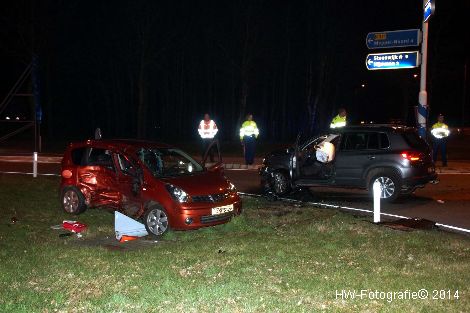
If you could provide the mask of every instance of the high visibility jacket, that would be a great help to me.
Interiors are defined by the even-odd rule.
[[[217,133],[218,131],[216,123],[212,120],[206,121],[205,120],[201,120],[199,124],[198,131],[199,134],[202,139],[213,139]]]
[[[342,117],[339,115],[338,115],[334,117],[330,125],[330,128],[337,128],[346,126],[346,116]]]
[[[450,130],[448,129],[448,125],[447,125],[444,123],[436,122],[432,127],[431,133],[435,138],[440,139],[448,137],[450,134]]]
[[[253,121],[248,121],[248,120],[243,123],[241,128],[240,129],[240,139],[243,139],[244,136],[253,136],[253,135],[257,138],[259,134],[259,129],[257,128],[257,124]]]

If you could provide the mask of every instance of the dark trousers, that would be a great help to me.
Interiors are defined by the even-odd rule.
[[[256,140],[255,136],[244,136],[243,139],[244,147],[244,151],[245,161],[247,165],[252,165],[254,162],[255,152]]]
[[[447,139],[434,139],[433,142],[433,161],[435,162],[437,161],[438,153],[439,149],[441,152],[441,159],[442,163],[444,166],[447,165],[447,160],[446,149]]]
[[[205,138],[203,139],[202,140],[202,159],[204,159],[206,152],[208,153],[209,159],[210,157],[210,162],[214,162],[214,146],[212,146],[212,148],[207,152],[207,148],[208,149],[214,140],[215,139],[209,138]]]

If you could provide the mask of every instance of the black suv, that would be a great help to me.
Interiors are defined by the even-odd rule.
[[[314,137],[299,145],[299,138],[294,147],[275,151],[267,155],[260,170],[263,186],[277,195],[284,195],[299,187],[327,186],[351,188],[360,188],[371,190],[374,182],[379,181],[382,187],[381,198],[388,201],[393,201],[401,194],[411,193],[417,188],[422,188],[427,183],[436,181],[437,176],[432,160],[430,147],[418,134],[415,128],[389,125],[365,125],[332,129],[331,133]],[[330,148],[330,154],[324,158],[320,152],[328,144]]]

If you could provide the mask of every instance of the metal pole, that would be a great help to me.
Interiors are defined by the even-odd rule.
[[[424,18],[423,17],[422,28],[422,34],[423,36],[421,54],[421,66],[420,83],[419,100],[419,104],[417,112],[417,116],[418,130],[419,134],[422,138],[426,138],[427,122],[428,112],[429,108],[428,103],[428,97],[426,88],[427,68],[428,29],[428,22],[424,22]],[[427,0],[423,0],[423,8],[426,4]]]
[[[34,152],[33,155],[33,177],[36,178],[38,173],[37,172],[38,157],[38,153],[36,152]]]
[[[373,217],[374,223],[379,223],[380,221],[380,203],[382,187],[380,183],[381,182],[375,181],[373,184],[373,206],[374,204]]]

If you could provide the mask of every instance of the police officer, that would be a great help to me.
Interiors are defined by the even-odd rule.
[[[254,161],[255,153],[256,138],[258,137],[259,133],[256,122],[254,122],[252,114],[248,114],[245,121],[240,129],[240,139],[244,148],[244,154],[246,165],[252,165]]]
[[[213,143],[216,140],[215,137],[218,131],[216,123],[211,119],[209,113],[204,113],[204,119],[200,121],[198,128],[198,132],[201,138],[202,142],[202,158],[204,159],[205,153],[206,155],[207,150]],[[214,162],[214,157],[213,148],[212,146],[208,152],[211,162]]]
[[[334,117],[330,125],[330,128],[337,128],[346,126],[346,111],[344,108],[340,108],[337,115]]]
[[[433,143],[433,161],[436,162],[439,149],[441,150],[441,156],[442,166],[445,167],[447,166],[447,162],[446,147],[448,136],[450,135],[450,131],[448,127],[444,122],[444,117],[442,114],[438,114],[438,122],[433,125],[431,131]]]

